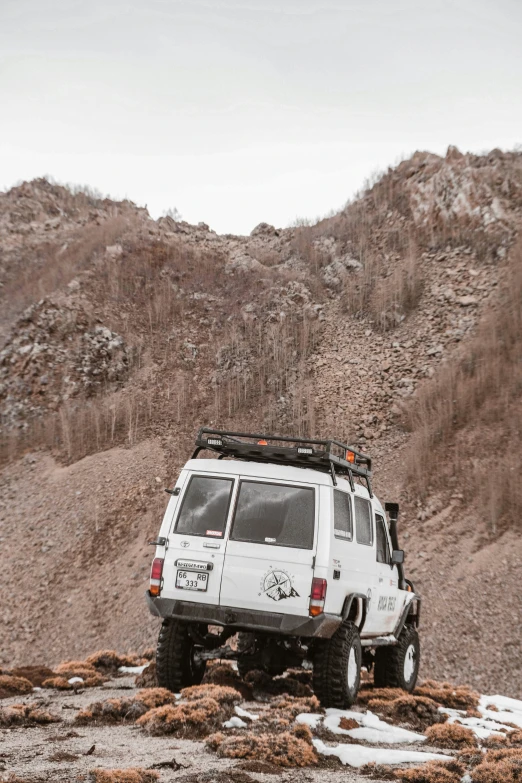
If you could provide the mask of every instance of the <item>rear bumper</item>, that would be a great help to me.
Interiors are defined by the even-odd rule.
[[[242,630],[258,631],[276,634],[306,637],[329,638],[333,635],[342,622],[342,617],[334,615],[323,614],[315,618],[300,616],[225,607],[188,602],[158,597],[152,597],[147,590],[146,598],[150,612],[156,616],[164,618],[172,618],[195,622],[225,626]]]

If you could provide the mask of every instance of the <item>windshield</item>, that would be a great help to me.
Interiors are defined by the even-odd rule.
[[[315,497],[313,489],[294,486],[250,481],[241,481],[231,536],[231,540],[307,549],[312,549],[314,532],[314,513]]]
[[[183,498],[182,504],[175,530],[176,533],[209,537],[220,538],[224,536],[233,482],[232,479],[216,478],[201,476],[192,476],[187,490]]]

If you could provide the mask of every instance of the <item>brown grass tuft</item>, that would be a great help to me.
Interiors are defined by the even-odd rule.
[[[23,677],[15,676],[8,674],[0,674],[0,699],[7,698],[16,695],[20,695],[32,692],[33,686],[29,680]]]
[[[456,723],[447,723],[430,726],[425,732],[429,744],[446,749],[459,749],[465,747],[477,747],[478,743],[475,734],[471,729]]]
[[[174,703],[176,698],[171,692],[163,688],[154,688],[140,690],[133,698],[108,699],[100,702],[94,702],[77,714],[75,722],[81,725],[92,723],[119,723],[138,719],[151,709]]]
[[[113,673],[117,672],[118,668],[122,666],[132,666],[139,665],[141,660],[138,656],[119,655],[115,650],[101,650],[89,655],[86,659],[86,663],[105,673]]]
[[[473,783],[520,783],[522,780],[522,749],[508,749],[506,750],[489,751],[481,762],[473,769],[472,776]]]
[[[174,706],[168,705],[150,710],[137,720],[137,725],[144,729],[149,733],[156,736],[171,734],[193,738],[206,736],[217,728],[225,720],[230,716],[232,711],[231,706],[218,703],[214,698],[201,698],[193,701],[180,703]]]
[[[60,718],[52,714],[33,705],[15,704],[4,708],[0,708],[0,727],[20,726],[24,727],[28,727],[53,723],[60,722]]]
[[[351,718],[341,717],[339,724],[339,728],[345,730],[351,730],[357,728],[361,725],[355,720]]]
[[[214,663],[214,665],[207,665],[205,675],[203,680],[203,684],[207,683],[234,688],[239,691],[245,700],[250,700],[253,696],[253,691],[252,687],[243,681],[237,672],[230,665],[222,663]]]
[[[141,769],[143,768],[129,768],[127,769],[101,769],[91,770],[89,774],[89,783],[154,783],[159,780],[160,776],[157,772]]]
[[[250,732],[244,732],[240,735],[232,736],[221,734],[214,735],[207,740],[208,746],[216,750],[219,757],[226,758],[239,758],[256,760],[271,763],[281,767],[303,767],[317,764],[317,757],[311,742],[311,733],[307,726],[300,726],[298,730],[276,734],[254,734]]]
[[[246,760],[238,764],[236,768],[242,770],[259,774],[282,775],[283,771],[281,767],[268,762],[257,760]]]
[[[156,670],[156,664],[153,660],[143,671],[142,673],[137,675],[135,679],[135,686],[141,688],[152,688],[158,686]]]
[[[396,770],[395,777],[403,783],[460,783],[465,770],[464,766],[458,762],[454,761],[448,763],[433,761],[429,761],[421,767]]]
[[[241,701],[241,695],[235,688],[210,684],[203,684],[186,688],[181,691],[182,698],[191,701],[202,699],[213,699],[219,704],[233,704]]]
[[[371,700],[392,701],[404,696],[404,690],[397,688],[383,688],[363,687],[359,692],[357,699],[357,703],[365,705]]]
[[[41,687],[44,680],[54,675],[54,671],[45,666],[31,665],[29,666],[25,666],[14,668],[9,672],[12,676],[24,678],[30,681],[34,687]]]
[[[434,724],[443,723],[447,718],[438,711],[438,706],[433,700],[426,697],[413,695],[404,695],[398,698],[389,701],[378,699],[370,700],[367,705],[370,710],[391,719],[396,722],[406,723],[414,728],[423,730]]]
[[[469,686],[463,685],[456,686],[450,683],[431,680],[427,680],[415,689],[415,695],[424,696],[429,698],[443,706],[456,709],[475,709],[479,702],[479,694],[472,690]]]
[[[298,697],[306,697],[312,695],[312,690],[307,683],[291,677],[272,677],[263,671],[255,670],[248,673],[244,679],[245,683],[255,691],[265,694],[277,695],[286,693]]]
[[[373,762],[371,762],[362,766],[358,769],[359,774],[372,778],[386,781],[393,780],[393,781],[397,780],[396,770],[390,766],[377,764]]]

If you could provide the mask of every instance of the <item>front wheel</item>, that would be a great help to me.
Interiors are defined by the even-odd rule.
[[[346,709],[356,701],[360,680],[361,654],[361,644],[358,629],[352,622],[344,622],[330,639],[317,640],[313,656],[313,689],[323,707],[328,708]]]
[[[162,624],[158,639],[156,655],[156,667],[158,684],[177,694],[183,688],[200,684],[205,673],[206,661],[199,658],[198,649],[190,634],[190,625],[181,621],[169,619],[165,619]]]
[[[375,656],[374,683],[376,687],[393,687],[400,688],[410,693],[414,690],[417,680],[420,662],[420,644],[417,630],[411,626],[405,626],[400,634],[397,645],[390,647],[383,647],[377,648]]]

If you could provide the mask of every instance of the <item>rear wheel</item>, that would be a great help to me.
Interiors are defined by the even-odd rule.
[[[185,687],[200,684],[205,673],[206,661],[199,659],[197,647],[190,634],[190,625],[181,621],[169,619],[165,619],[162,624],[158,639],[156,655],[156,667],[158,684],[176,693]]]
[[[418,675],[420,660],[420,645],[417,630],[411,626],[405,626],[399,637],[397,646],[377,648],[375,656],[374,683],[376,687],[398,687],[410,693],[414,690]]]
[[[360,680],[361,654],[361,646],[358,628],[351,622],[345,622],[330,639],[317,640],[313,656],[313,684],[314,690],[323,707],[329,708],[346,709],[356,701]]]

